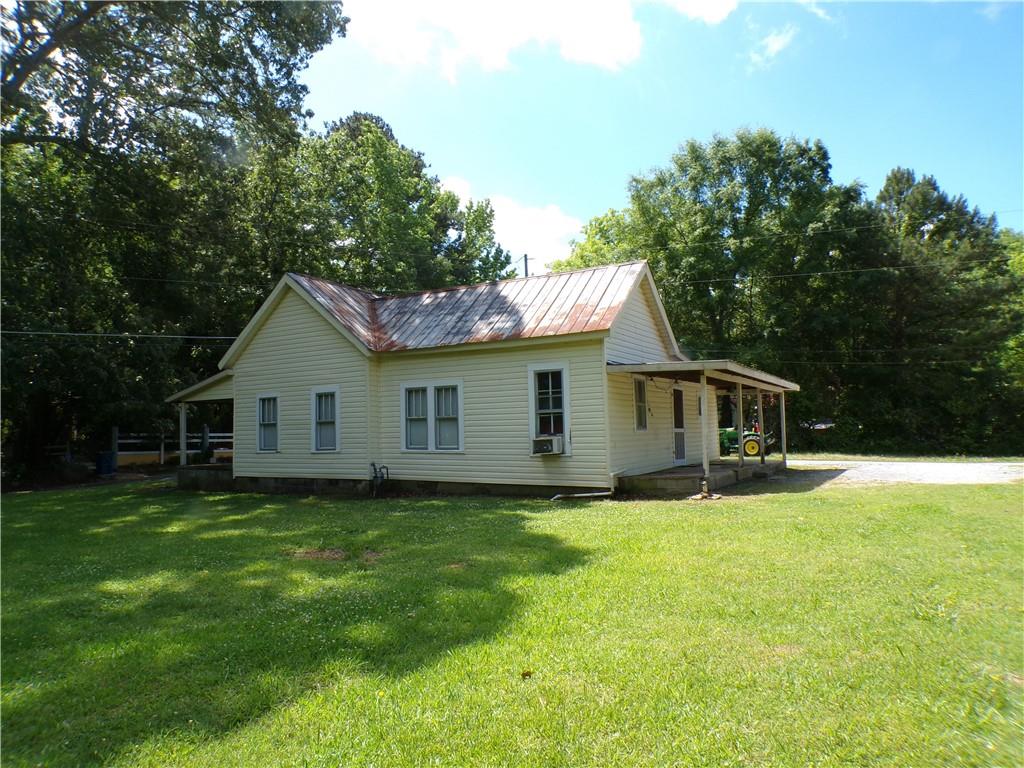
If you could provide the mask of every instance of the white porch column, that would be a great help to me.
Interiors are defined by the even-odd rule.
[[[706,479],[709,475],[709,456],[707,440],[708,424],[708,392],[706,374],[702,373],[700,378],[701,390],[700,396],[701,400],[701,427],[702,449],[702,460],[703,474]]]
[[[743,437],[744,428],[743,409],[743,384],[738,382],[736,386],[737,408],[735,412],[735,424],[738,440],[737,444],[738,462],[741,469],[744,464]]]
[[[757,410],[759,433],[760,438],[759,442],[760,446],[760,463],[765,464],[765,442],[766,440],[763,407],[762,392],[759,387],[757,390]]]
[[[187,461],[187,419],[186,404],[182,401],[179,405],[179,464],[186,467]]]
[[[785,392],[780,392],[780,433],[781,441],[782,463],[783,467],[786,468],[787,450],[786,415],[785,398]]]

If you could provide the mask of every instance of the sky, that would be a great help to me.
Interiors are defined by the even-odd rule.
[[[506,3],[477,0],[345,0],[348,34],[317,54],[304,74],[313,128],[356,111],[376,113],[390,124],[400,142],[423,153],[432,173],[464,200],[489,198],[495,209],[497,238],[517,257],[529,253],[531,273],[568,254],[569,244],[590,217],[628,204],[628,179],[666,164],[684,141],[732,134],[739,129],[767,127],[782,135],[822,140],[831,155],[833,180],[842,183],[860,182],[873,197],[892,168],[902,166],[935,176],[944,191],[961,195],[1005,226],[1024,230],[1024,2],[738,2],[727,0],[527,0]]]

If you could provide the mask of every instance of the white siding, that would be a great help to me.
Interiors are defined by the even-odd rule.
[[[649,379],[647,386],[648,408],[648,431],[636,432],[634,424],[632,375],[610,373],[608,377],[609,443],[611,472],[622,475],[640,474],[672,466],[674,462],[674,438],[672,400],[672,390],[675,385],[665,379]],[[698,405],[700,389],[697,383],[681,383],[684,402],[685,434],[685,464],[698,465],[702,463],[701,422]],[[717,430],[717,416],[710,417],[708,444],[709,460],[716,460],[720,455]],[[709,402],[714,403],[714,389],[709,386]]]
[[[368,436],[370,429],[368,414],[369,366],[367,358],[292,290],[288,290],[234,365],[234,475],[241,476],[366,479],[368,472]],[[341,421],[341,443],[339,452],[315,452],[311,450],[311,388],[332,385],[340,387],[338,414]],[[278,395],[278,451],[274,453],[257,452],[257,398],[265,392]]]
[[[602,340],[582,342],[499,347],[486,350],[454,350],[450,352],[384,354],[379,360],[380,424],[379,460],[388,465],[392,477],[401,480],[447,481],[477,483],[605,487],[609,485],[604,395],[605,371]],[[401,383],[435,379],[463,379],[464,452],[415,452],[402,450],[400,415]],[[563,363],[569,367],[572,456],[531,457],[528,382],[529,365],[552,365]]]
[[[671,350],[671,346],[659,317],[654,298],[647,280],[645,278],[631,294],[612,325],[606,347],[608,361],[620,363],[638,363],[663,361],[675,359]]]
[[[673,445],[671,389],[667,380],[651,379],[647,380],[648,427],[646,432],[636,431],[634,413],[633,376],[629,374],[608,374],[609,445],[611,471],[616,474],[639,474],[673,466]]]

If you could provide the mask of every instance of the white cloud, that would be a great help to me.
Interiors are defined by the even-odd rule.
[[[474,0],[346,0],[345,9],[352,20],[348,28],[348,40],[361,46],[383,62],[405,69],[428,67],[436,68],[453,83],[462,68],[473,63],[486,72],[507,68],[511,52],[529,45],[556,46],[563,60],[615,70],[639,58],[643,42],[640,27],[634,15],[634,3],[642,0],[604,0],[598,4],[588,0],[521,0],[517,3]],[[645,0],[668,6],[689,18],[716,25],[736,9],[738,0]]]
[[[817,0],[798,0],[799,3],[809,12],[824,21],[830,22],[833,20],[826,10],[821,6]]]
[[[662,4],[666,5],[691,19],[703,21],[712,25],[720,23],[732,13],[738,6],[738,0],[659,0]]]
[[[985,4],[980,10],[980,12],[983,16],[990,21],[997,21],[1004,9],[1008,6],[1008,2],[990,2]]]
[[[498,242],[512,254],[514,267],[522,274],[522,255],[528,253],[531,273],[547,271],[553,261],[568,258],[570,251],[570,240],[580,234],[584,222],[564,212],[558,205],[530,206],[505,195],[489,195],[495,214],[494,228]],[[459,177],[449,176],[441,180],[442,186],[458,195],[464,203],[473,196],[471,182]],[[478,200],[486,196],[479,195]]]
[[[768,67],[776,57],[790,45],[798,32],[798,28],[794,25],[790,24],[780,30],[774,30],[760,40],[755,49],[749,52],[750,69],[763,69]]]

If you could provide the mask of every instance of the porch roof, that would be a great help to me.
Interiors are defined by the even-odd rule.
[[[233,374],[232,369],[225,369],[166,398],[165,402],[170,403],[196,402],[222,400],[233,400],[233,392],[230,381]]]
[[[647,363],[621,363],[609,362],[606,369],[611,373],[634,373],[651,377],[672,379],[682,381],[699,381],[701,375],[705,374],[709,382],[727,387],[739,383],[749,387],[775,392],[794,392],[801,391],[799,385],[795,383],[731,360],[685,360]]]

